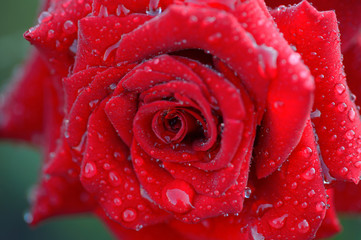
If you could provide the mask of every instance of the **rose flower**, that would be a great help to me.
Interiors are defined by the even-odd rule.
[[[1,106],[0,136],[37,143],[43,150],[45,157],[39,184],[32,194],[32,210],[26,219],[31,225],[55,215],[86,212],[93,212],[104,221],[119,239],[310,239],[330,236],[340,230],[333,197],[335,189],[357,198],[357,185],[361,174],[361,126],[360,115],[347,85],[342,59],[337,20],[342,21],[341,30],[350,40],[345,42],[346,61],[361,60],[353,49],[354,43],[360,45],[360,34],[345,23],[360,6],[358,2],[343,4],[338,1],[315,1],[315,7],[306,1],[294,5],[277,7],[286,1],[270,1],[271,9],[261,0],[141,0],[137,1],[79,0],[50,0],[45,3],[37,25],[23,35],[35,48],[19,81],[7,91]],[[360,71],[356,64],[350,74],[355,88]],[[358,208],[347,208],[343,199],[337,199],[340,210],[352,211]],[[361,26],[355,20],[352,26]]]

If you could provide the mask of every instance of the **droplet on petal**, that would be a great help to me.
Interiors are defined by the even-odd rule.
[[[174,212],[180,213],[184,213],[190,210],[193,206],[192,207],[192,202],[194,194],[194,190],[193,189],[187,182],[180,180],[174,180],[166,185],[163,190],[162,193],[162,199],[164,203],[167,210]]]
[[[97,170],[96,166],[94,162],[90,162],[86,163],[84,168],[83,175],[83,176],[87,178],[91,178],[95,176],[97,172]]]
[[[285,214],[280,217],[273,219],[268,222],[271,227],[278,229],[282,228],[284,226],[286,218],[288,217],[288,214]]]
[[[131,222],[135,220],[137,216],[137,212],[133,209],[130,208],[126,209],[123,211],[122,218],[125,222]]]
[[[304,219],[305,220],[301,221],[298,225],[298,231],[301,233],[305,233],[309,231],[310,227],[308,221]]]

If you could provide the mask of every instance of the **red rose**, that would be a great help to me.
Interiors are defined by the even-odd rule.
[[[46,158],[39,187],[35,190],[32,214],[28,216],[29,223],[34,224],[50,216],[67,213],[94,212],[105,221],[119,238],[176,239],[313,239],[332,235],[340,229],[334,210],[332,181],[338,180],[358,182],[361,174],[361,162],[359,152],[361,141],[361,124],[358,110],[348,89],[342,63],[339,34],[336,16],[333,11],[319,12],[306,1],[288,8],[282,7],[269,11],[263,1],[254,0],[130,1],[85,0],[71,1],[47,1],[36,25],[24,35],[37,49],[24,72],[24,77],[8,96],[2,109],[0,136],[34,141],[44,148]],[[36,87],[30,94],[23,94],[23,88]],[[12,106],[21,106],[21,112]]]

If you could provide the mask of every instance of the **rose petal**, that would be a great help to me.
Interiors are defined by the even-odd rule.
[[[170,6],[163,14],[152,19],[130,33],[125,35],[120,42],[116,55],[116,60],[127,62],[139,61],[152,55],[184,49],[191,49],[198,48],[206,50],[228,63],[239,75],[252,95],[259,101],[260,106],[266,95],[268,80],[259,75],[257,55],[255,51],[248,50],[254,48],[252,41],[237,21],[232,15],[225,12],[209,8],[191,8],[183,6]],[[233,46],[232,49],[228,48],[229,44]],[[137,46],[136,50],[133,46]]]
[[[71,47],[74,43],[77,37],[77,32],[78,28],[77,24],[78,20],[84,17],[91,12],[91,0],[86,0],[82,1],[57,1],[52,3],[47,11],[43,11],[38,18],[39,24],[27,31],[23,36],[34,45],[35,45],[40,52],[49,59],[48,63],[60,74],[64,76],[68,73],[68,69],[74,61],[74,54]]]
[[[86,87],[80,92],[77,98],[72,106],[71,110],[68,115],[68,120],[69,122],[65,134],[65,136],[71,148],[72,147],[77,147],[80,143],[83,135],[87,129],[87,122],[90,114],[99,103],[113,91],[112,84],[117,84],[122,77],[130,69],[124,68],[109,68],[95,76],[93,81]],[[87,75],[90,79],[93,75],[88,75],[93,71],[84,70],[87,71],[81,78]]]
[[[314,117],[312,120],[315,125],[318,137],[323,159],[330,170],[330,174],[334,177],[344,180],[351,180],[357,183],[361,174],[361,170],[354,165],[360,160],[356,150],[360,148],[361,128],[361,123],[357,108],[352,100],[346,83],[341,60],[340,42],[338,33],[337,22],[334,12],[319,12],[306,1],[300,4],[283,11],[279,10],[272,13],[281,31],[289,42],[294,45],[301,54],[303,59],[310,69],[313,76],[316,76],[316,87],[314,109],[320,112],[320,116]]]
[[[122,227],[121,225],[109,219],[102,209],[97,209],[96,214],[103,220],[106,225],[118,239],[127,240],[141,239],[144,240],[168,239],[183,240],[187,240],[187,238],[184,238],[182,234],[176,231],[170,227],[167,223],[163,223],[145,227],[136,231]]]
[[[79,21],[78,40],[78,44],[73,74],[80,71],[93,66],[108,66],[115,65],[114,61],[114,57],[118,42],[122,35],[131,31],[151,18],[149,16],[137,14],[125,17],[120,17],[110,16],[106,18],[92,16],[84,18]],[[101,41],[97,34],[101,33]],[[99,31],[94,31],[94,29],[99,29]]]
[[[313,6],[320,11],[335,10],[341,33],[342,51],[347,51],[357,40],[357,36],[361,27],[361,20],[358,15],[361,10],[361,2],[357,0],[350,0],[346,1],[338,0],[309,0],[308,2],[312,3]],[[295,4],[301,2],[300,0],[267,0],[267,5],[271,7],[277,7],[282,4],[284,5],[291,4]]]
[[[46,81],[50,81],[50,74],[44,62],[37,51],[33,51],[30,58],[21,73],[18,74],[14,79],[12,84],[5,90],[3,95],[0,95],[0,138],[8,138],[21,139],[39,144],[39,137],[43,132],[43,126],[44,108],[43,104],[44,100],[44,92],[43,83]]]
[[[168,211],[170,211],[177,219],[187,223],[195,223],[205,218],[228,214],[237,213],[241,211],[245,194],[245,186],[247,181],[250,158],[250,153],[242,163],[240,171],[241,175],[238,177],[237,181],[228,191],[223,194],[216,191],[212,193],[213,197],[195,194],[193,187],[184,181],[175,179],[162,167],[161,162],[158,163],[143,152],[136,142],[133,142],[131,151],[133,164],[139,180],[144,189],[144,195],[148,197]],[[171,195],[167,194],[170,190]]]
[[[280,172],[276,172],[267,178],[258,180],[254,177],[250,182],[254,191],[245,201],[244,209],[239,216],[211,218],[195,225],[191,225],[173,221],[172,226],[192,239],[303,239],[311,239],[316,233],[326,213],[326,194],[321,174],[321,168],[313,133],[312,127],[309,120],[300,142],[289,158],[283,165]],[[309,148],[313,151],[305,157],[304,153],[305,148]],[[304,174],[312,168],[314,169],[314,175]],[[223,234],[227,231],[227,235]]]
[[[96,208],[96,204],[93,199],[84,189],[77,178],[67,179],[57,176],[43,176],[39,185],[32,191],[31,196],[32,207],[30,215],[25,215],[25,220],[30,224],[34,225],[45,219],[55,216],[78,213],[89,212]]]
[[[334,202],[334,193],[333,189],[329,189],[327,190],[327,194],[329,197],[328,201],[329,206],[326,212],[325,218],[324,218],[320,227],[317,232],[316,237],[316,239],[322,239],[333,236],[334,235],[342,230],[342,227],[337,217],[336,210]]]
[[[131,163],[128,160],[128,148],[119,138],[115,132],[104,111],[106,99],[94,111],[89,118],[87,134],[87,145],[82,163],[81,180],[83,185],[95,198],[106,213],[109,218],[128,228],[139,229],[144,226],[159,223],[170,217],[169,215],[152,204],[141,196],[141,192],[140,185],[133,170]]]
[[[254,45],[257,47],[258,57],[263,64],[265,74],[272,77],[268,93],[266,110],[254,152],[255,152],[254,158],[257,163],[257,177],[265,177],[281,166],[296,146],[301,136],[312,105],[314,85],[312,77],[307,68],[300,60],[300,56],[293,51],[285,40],[279,33],[272,20],[262,11],[262,4],[255,1],[248,1],[239,5],[234,13],[240,23],[244,23],[245,30],[251,33],[254,39]]]
[[[356,185],[353,183],[341,182],[337,182],[334,186],[334,193],[336,210],[340,212],[348,213],[349,214],[353,214],[360,213],[361,211],[361,185]]]

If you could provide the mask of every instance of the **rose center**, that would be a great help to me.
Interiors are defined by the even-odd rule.
[[[154,115],[152,123],[152,127],[154,132],[157,137],[165,143],[178,143],[184,140],[186,136],[191,134],[192,136],[203,129],[200,123],[199,125],[198,114],[193,111],[189,109],[173,109],[171,110],[159,111]]]

